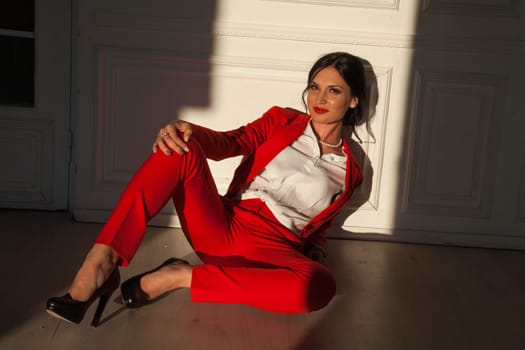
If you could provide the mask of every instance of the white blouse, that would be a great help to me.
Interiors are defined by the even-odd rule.
[[[307,127],[301,136],[289,146],[284,149],[271,161],[261,173],[257,175],[241,195],[241,199],[259,198],[265,203],[274,215],[282,224],[295,233],[299,231],[313,218],[332,203],[338,195],[342,193],[344,189],[347,157],[331,153],[322,155],[317,139],[309,122]]]

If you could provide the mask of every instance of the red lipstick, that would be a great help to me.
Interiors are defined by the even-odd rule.
[[[315,113],[319,114],[323,114],[327,112],[328,112],[328,110],[320,107],[315,107],[312,109],[316,112]]]

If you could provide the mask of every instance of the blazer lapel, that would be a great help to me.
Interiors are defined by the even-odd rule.
[[[303,118],[299,118],[288,125],[279,128],[273,136],[271,137],[256,150],[253,156],[253,164],[246,179],[246,183],[250,182],[256,175],[260,173],[275,156],[299,137],[306,127],[309,118],[305,117]]]

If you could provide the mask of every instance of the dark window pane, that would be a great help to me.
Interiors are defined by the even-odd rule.
[[[0,29],[7,29],[34,32],[34,0],[0,0]]]
[[[23,106],[30,107],[34,106],[34,91],[35,87],[34,78],[34,58],[35,54],[34,39],[30,38],[25,38],[0,36],[0,105]]]

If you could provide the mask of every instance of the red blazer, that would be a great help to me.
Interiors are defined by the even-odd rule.
[[[310,120],[310,116],[292,109],[273,106],[263,116],[247,125],[231,131],[219,132],[200,126],[192,124],[193,136],[202,146],[208,159],[219,160],[240,155],[244,156],[236,170],[225,197],[231,199],[238,198],[239,191],[248,185],[266,166],[279,152],[292,143],[302,134]],[[362,175],[358,165],[345,139],[343,143],[344,150],[347,155],[345,190],[332,204],[312,219],[297,235],[310,242],[326,248],[326,231],[333,219],[349,202],[353,191],[362,183]]]

